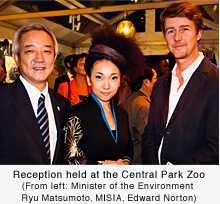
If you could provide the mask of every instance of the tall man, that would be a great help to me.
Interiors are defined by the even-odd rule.
[[[13,38],[12,49],[12,55],[20,70],[20,77],[13,83],[0,88],[0,139],[0,164],[62,164],[63,158],[64,131],[63,128],[65,124],[70,106],[69,101],[54,91],[48,89],[47,78],[53,70],[55,60],[58,50],[56,38],[52,31],[43,25],[39,24],[30,24],[20,28],[15,34]]]
[[[151,98],[151,104],[148,123],[142,136],[143,152],[143,162],[146,164],[165,164],[169,163],[176,164],[218,164],[219,159],[219,89],[218,68],[211,63],[203,54],[198,52],[198,42],[201,38],[203,26],[203,20],[201,12],[197,6],[191,3],[184,2],[182,3],[175,3],[166,8],[161,16],[162,27],[163,33],[167,43],[168,48],[175,57],[176,63],[172,71],[162,77],[155,83]]]

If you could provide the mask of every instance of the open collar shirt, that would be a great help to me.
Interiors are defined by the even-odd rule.
[[[181,96],[191,77],[197,68],[198,68],[204,57],[203,53],[201,52],[199,52],[199,56],[187,69],[182,72],[182,76],[184,81],[182,85],[178,90],[178,88],[180,84],[178,78],[176,74],[177,65],[176,63],[172,71],[172,75],[170,92],[169,99],[169,105],[168,116],[166,126],[167,126],[174,111],[179,100]],[[163,137],[159,148],[158,153],[159,164],[161,164],[161,152],[164,138]]]
[[[167,123],[168,124],[176,106],[183,92],[191,77],[200,64],[204,57],[203,53],[201,51],[199,54],[199,57],[195,60],[193,64],[190,65],[187,69],[182,72],[182,76],[184,81],[182,85],[178,91],[178,88],[180,84],[178,78],[176,74],[177,65],[176,63],[172,71],[172,75],[170,92],[169,99],[169,107]]]

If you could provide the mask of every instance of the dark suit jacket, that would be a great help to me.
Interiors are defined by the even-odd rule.
[[[58,77],[56,80],[55,78],[54,90],[57,92],[59,85],[64,82],[69,82],[70,81],[68,76],[67,73],[63,75],[64,76]]]
[[[49,164],[47,157],[46,152],[37,120],[28,95],[26,90],[19,78],[13,83],[6,86],[0,88],[0,164]],[[54,91],[49,89],[49,93],[51,100],[53,108],[55,120],[57,128],[57,141],[53,164],[62,164],[63,160],[63,153],[64,133],[63,128],[66,123],[66,121],[70,107],[69,101]]]
[[[154,86],[151,97],[151,104],[148,123],[142,136],[143,148],[143,160],[145,164],[158,164],[158,156],[157,156],[162,137],[164,136],[164,140],[161,155],[161,163],[165,165],[168,161],[174,164],[217,164],[219,161],[219,77],[219,71],[217,67],[212,64],[208,59],[204,58],[197,70],[195,71],[182,94],[170,120],[166,128],[166,123],[168,112],[169,97],[171,81],[171,72],[166,75],[157,81]]]

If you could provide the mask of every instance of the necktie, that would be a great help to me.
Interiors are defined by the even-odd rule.
[[[37,118],[37,119],[40,129],[44,143],[48,158],[50,164],[50,146],[49,129],[49,123],[48,116],[45,105],[45,96],[41,93],[40,97],[38,101]]]

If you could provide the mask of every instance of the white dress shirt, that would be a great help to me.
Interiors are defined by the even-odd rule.
[[[202,61],[204,57],[203,53],[201,52],[199,52],[199,57],[185,70],[181,73],[184,81],[180,88],[178,90],[178,88],[180,84],[178,78],[176,74],[177,65],[176,63],[172,71],[171,85],[169,99],[169,103],[168,116],[166,126],[167,126],[173,113],[180,98],[183,92],[191,77]],[[160,158],[164,138],[163,137],[158,152],[159,165],[160,164],[161,164]]]
[[[57,130],[54,116],[53,109],[50,97],[48,91],[48,83],[46,83],[46,86],[42,93],[45,97],[45,104],[48,115],[49,123],[49,127],[50,143],[51,159],[51,163],[52,163],[54,156],[57,139]],[[36,117],[37,117],[37,115],[38,101],[41,94],[41,92],[35,87],[28,82],[20,75],[20,79],[25,87],[27,91]]]

